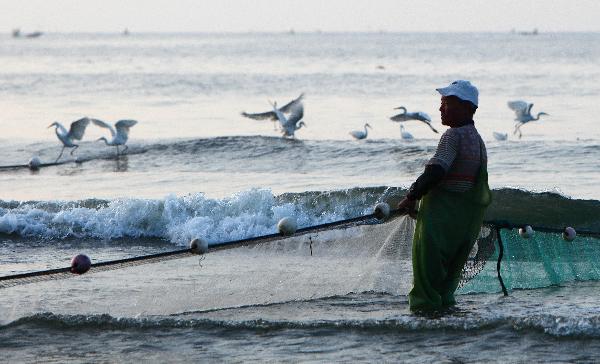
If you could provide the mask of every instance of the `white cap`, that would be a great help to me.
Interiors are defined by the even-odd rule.
[[[465,101],[469,101],[477,107],[478,107],[478,89],[474,86],[468,81],[464,80],[459,80],[452,82],[449,86],[442,88],[435,89],[443,96],[455,96]]]

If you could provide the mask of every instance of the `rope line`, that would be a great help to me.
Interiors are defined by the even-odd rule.
[[[508,292],[502,278],[500,268],[501,270],[501,262],[503,258],[504,252],[504,248],[501,236],[501,228],[499,225],[495,225],[496,232],[499,251],[496,268],[497,272],[497,276],[501,286],[502,291],[504,295],[504,296],[508,296]]]
[[[536,226],[524,223],[521,224],[517,223],[510,223],[506,221],[498,220],[485,220],[483,224],[488,224],[500,227],[506,229],[516,229],[521,228],[527,225],[530,225],[534,231],[563,234],[564,229],[555,228],[542,226]],[[576,229],[577,236],[585,236],[597,238],[600,238],[600,232],[588,230],[582,230]]]
[[[72,163],[81,163],[80,161],[70,160],[69,161],[59,162],[41,163],[37,165],[36,164],[36,168],[40,168],[54,166],[62,165]],[[0,170],[21,169],[36,169],[34,168],[28,164],[19,164],[17,165],[8,165],[0,166]]]
[[[6,170],[23,169],[30,169],[34,170],[46,167],[50,167],[71,164],[81,164],[97,160],[116,160],[115,156],[111,155],[95,157],[84,158],[78,157],[74,159],[67,159],[57,162],[53,162],[41,163],[34,166],[27,164],[4,165],[0,165],[0,171]],[[123,154],[120,156],[124,156],[138,153],[128,153],[127,154]]]

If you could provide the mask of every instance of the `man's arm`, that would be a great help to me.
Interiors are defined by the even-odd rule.
[[[429,190],[437,185],[442,180],[446,173],[445,169],[441,165],[435,164],[431,164],[426,166],[424,171],[411,186],[407,194],[406,198],[413,200],[420,200]]]
[[[442,180],[446,173],[445,169],[441,165],[435,164],[431,164],[426,166],[425,170],[411,186],[405,198],[399,203],[398,208],[411,216],[411,217],[416,218],[416,201],[418,201]]]

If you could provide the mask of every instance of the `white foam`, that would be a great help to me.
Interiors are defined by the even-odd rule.
[[[268,189],[250,189],[219,200],[210,198],[201,193],[182,196],[169,195],[160,200],[127,198],[111,200],[96,207],[82,207],[72,202],[55,201],[51,203],[23,203],[14,208],[0,210],[0,233],[13,234],[36,237],[44,239],[63,239],[67,237],[100,239],[109,240],[121,238],[139,238],[143,237],[162,238],[181,246],[187,245],[191,239],[201,235],[211,243],[241,239],[249,237],[275,233],[278,220],[288,216],[293,216],[301,227],[339,220],[366,213],[370,206],[359,206],[353,203],[338,203],[334,211],[325,213],[317,208],[300,207],[309,204],[282,202]]]

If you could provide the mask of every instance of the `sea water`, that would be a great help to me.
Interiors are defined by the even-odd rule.
[[[600,129],[596,126],[600,91],[600,35],[593,33],[563,33],[528,36],[506,33],[330,33],[281,34],[48,34],[36,39],[0,38],[1,165],[23,165],[33,156],[53,163],[62,148],[49,124],[57,120],[66,126],[85,115],[112,123],[125,118],[139,120],[130,132],[127,154],[117,157],[115,149],[95,140],[109,132],[91,124],[74,155],[65,150],[63,164],[34,171],[24,168],[0,169],[0,274],[5,275],[68,266],[71,256],[84,251],[96,262],[172,250],[186,246],[190,239],[200,235],[212,243],[274,233],[278,219],[293,215],[303,227],[367,214],[377,201],[399,199],[434,152],[440,136],[418,121],[403,123],[416,140],[401,141],[398,123],[389,120],[399,106],[431,115],[434,127],[443,132],[436,89],[456,79],[469,79],[480,89],[480,105],[474,120],[488,148],[490,182],[495,197],[487,218],[599,231]],[[0,347],[3,361],[64,361],[74,357],[84,361],[148,360],[401,361],[479,362],[484,361],[595,361],[600,353],[600,311],[596,302],[600,287],[596,281],[563,283],[516,291],[503,299],[497,286],[458,296],[457,310],[438,317],[420,317],[407,310],[410,266],[398,265],[394,274],[373,273],[369,253],[352,251],[310,257],[302,242],[295,246],[269,245],[179,260],[3,289],[0,301]],[[306,128],[298,129],[295,140],[283,140],[272,122],[244,118],[239,113],[269,111],[269,100],[284,104],[304,92]],[[523,138],[513,135],[514,114],[505,103],[519,99],[534,103],[533,111],[551,114],[522,127]],[[354,141],[348,132],[361,129],[366,121],[373,127],[365,141]],[[492,132],[508,133],[508,141],[495,141]],[[365,277],[379,281],[370,286]]]

